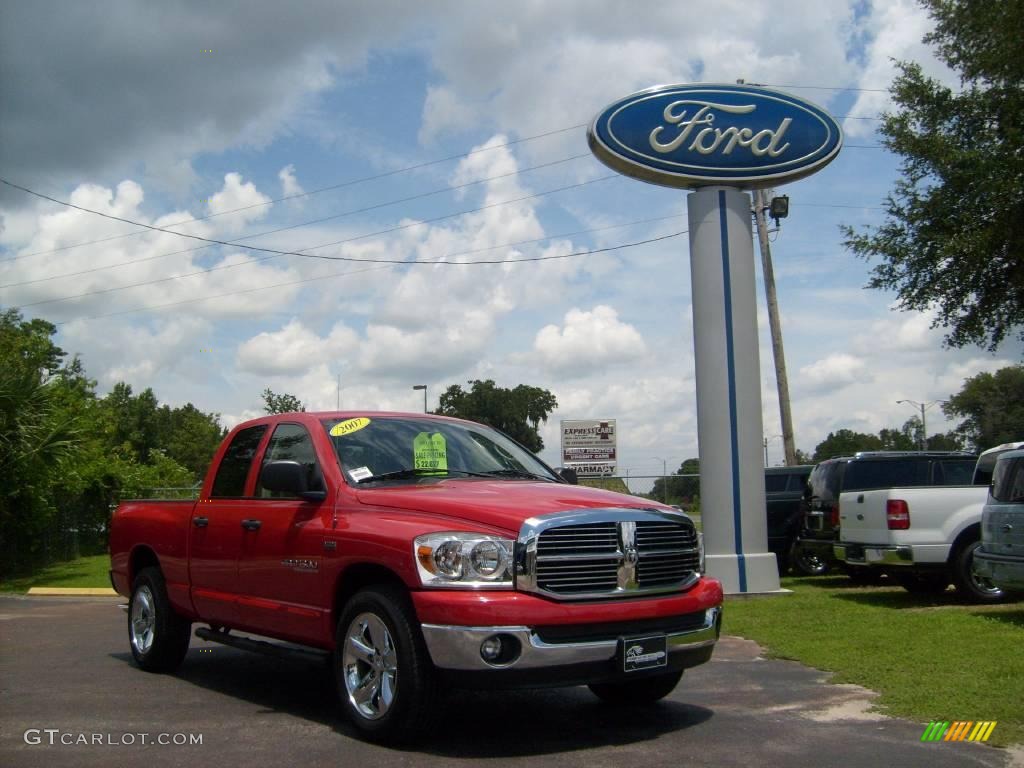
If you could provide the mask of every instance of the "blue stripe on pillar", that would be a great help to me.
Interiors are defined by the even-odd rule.
[[[740,472],[738,450],[738,420],[737,405],[731,280],[725,191],[719,191],[720,234],[722,250],[727,366],[730,425],[732,488],[735,547],[737,559],[740,592],[747,592],[747,580],[742,535],[742,523],[740,491]]]

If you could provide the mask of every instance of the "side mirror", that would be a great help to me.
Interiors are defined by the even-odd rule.
[[[578,485],[578,475],[575,469],[568,467],[561,467],[556,470],[556,472],[563,480],[569,484],[574,485]]]
[[[316,501],[326,499],[326,492],[321,490],[313,491],[308,489],[306,468],[296,461],[279,460],[265,463],[262,468],[260,478],[260,484],[267,490],[295,495],[310,501]]]

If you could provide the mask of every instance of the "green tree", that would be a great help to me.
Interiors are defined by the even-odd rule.
[[[1016,328],[1024,340],[1024,132],[1024,58],[1021,54],[1024,1],[921,0],[937,26],[923,40],[935,45],[938,57],[960,75],[961,88],[955,91],[924,75],[919,64],[898,62],[899,73],[889,90],[897,109],[884,116],[880,130],[885,146],[902,158],[901,177],[885,201],[886,221],[881,226],[858,233],[844,226],[845,245],[861,258],[881,260],[873,269],[869,287],[896,291],[900,309],[937,311],[936,324],[947,329],[946,344],[955,348],[975,343],[993,349]]]
[[[812,458],[814,463],[837,456],[848,456],[860,451],[881,450],[883,446],[880,438],[876,435],[860,433],[847,429],[842,429],[829,433],[825,440],[817,445]]]
[[[699,496],[700,492],[699,477],[685,477],[681,475],[699,475],[699,458],[689,458],[681,463],[679,468],[667,478],[660,478],[656,479],[649,497],[658,501],[667,500],[667,503],[690,507]]]
[[[482,422],[503,431],[533,452],[538,452],[543,449],[544,444],[539,432],[539,426],[558,405],[554,395],[548,390],[521,384],[512,389],[498,387],[493,380],[475,380],[470,382],[471,387],[467,392],[459,385],[451,385],[440,397],[437,413]]]
[[[983,450],[1007,442],[1024,440],[1024,365],[1016,365],[1000,369],[994,373],[981,373],[965,380],[963,387],[942,406],[944,413],[950,417],[963,419],[955,432],[975,450]]]
[[[188,469],[196,480],[202,479],[216,450],[226,433],[219,421],[219,414],[202,412],[191,403],[187,403],[183,406],[172,409],[166,405],[161,407],[159,413],[161,439],[160,446],[169,458]]]
[[[305,412],[305,407],[301,401],[293,395],[287,393],[277,394],[268,388],[263,391],[262,396],[264,403],[264,409],[266,413],[271,414],[298,412]]]
[[[0,572],[23,570],[40,557],[43,539],[56,512],[52,488],[61,476],[67,459],[75,452],[81,436],[74,420],[61,413],[58,371],[65,353],[51,341],[56,327],[42,320],[23,321],[16,309],[0,313],[0,477],[4,478],[0,490]]]

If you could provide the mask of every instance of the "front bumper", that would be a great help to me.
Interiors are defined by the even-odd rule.
[[[906,545],[885,545],[857,544],[846,542],[834,543],[833,550],[834,557],[840,561],[856,565],[879,566],[914,566],[913,549]]]
[[[997,555],[985,552],[983,548],[975,551],[973,562],[973,567],[977,574],[992,581],[995,585],[1005,590],[1014,591],[1024,591],[1024,557]]]
[[[536,629],[524,626],[482,627],[448,626],[427,624],[422,627],[425,640],[435,667],[443,669],[466,671],[484,671],[506,669],[526,670],[611,662],[616,658],[619,648],[620,636],[577,642],[547,642]],[[699,625],[695,628],[666,634],[667,648],[670,657],[712,647],[719,637],[721,625],[721,607],[706,609]],[[482,657],[480,650],[484,640],[495,635],[513,638],[521,650],[513,662],[502,664],[487,663]],[[629,634],[646,634],[639,630]]]

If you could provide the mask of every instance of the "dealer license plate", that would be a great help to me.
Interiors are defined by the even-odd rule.
[[[652,636],[622,639],[621,652],[624,672],[629,672],[667,666],[667,643],[665,634]]]

